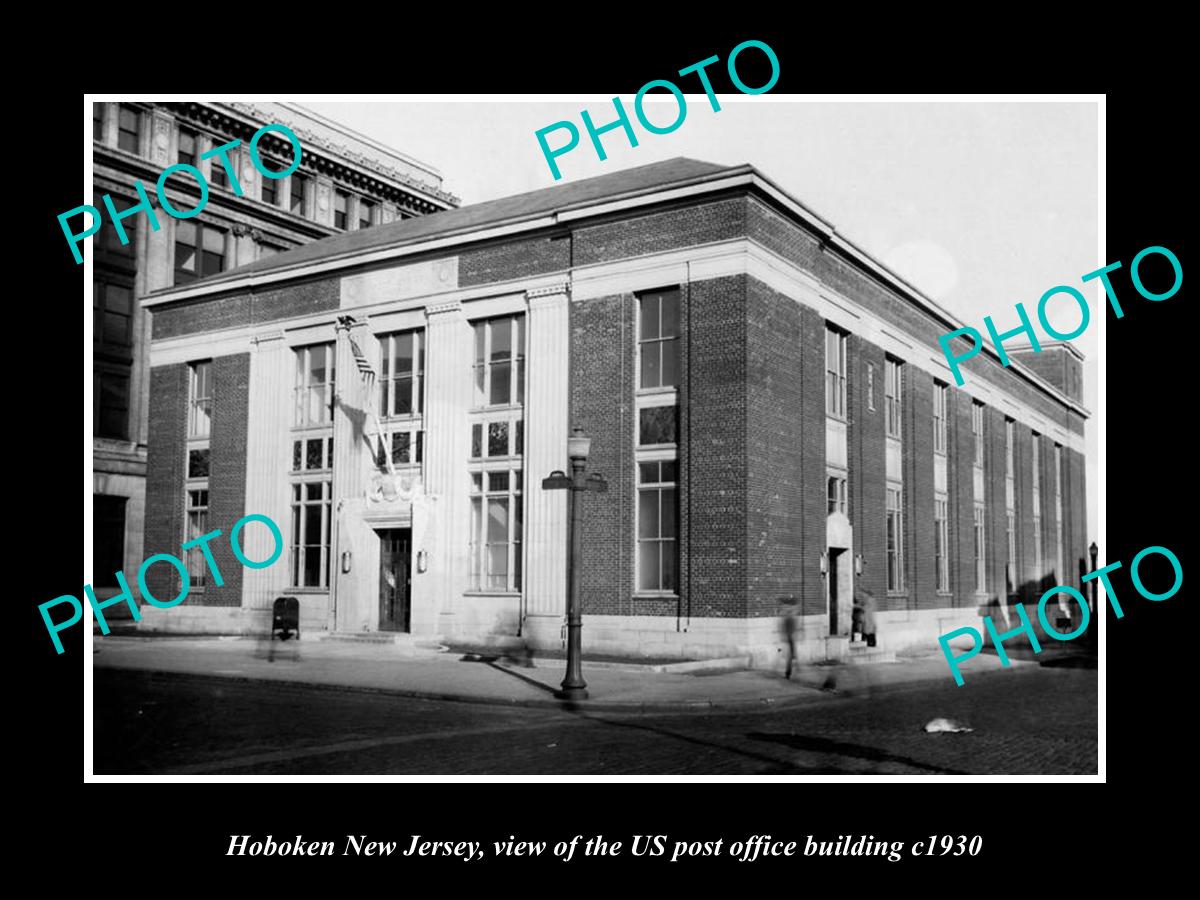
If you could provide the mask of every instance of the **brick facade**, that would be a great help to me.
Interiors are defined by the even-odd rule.
[[[339,309],[341,279],[334,277],[287,283],[286,287],[256,289],[252,292],[222,294],[214,298],[202,298],[179,304],[157,307],[152,318],[152,333],[155,340],[245,326]]]
[[[153,424],[154,439],[148,445],[146,512],[144,530],[144,558],[161,553],[180,556],[183,535],[186,426],[189,375],[187,364],[156,367],[150,371],[150,420]],[[180,587],[178,574],[170,566],[159,564],[147,571],[147,586],[154,597],[167,600],[177,596]],[[132,586],[137,589],[133,577],[137,573],[127,573]]]
[[[825,320],[808,307],[800,307],[801,406],[802,418],[798,424],[801,449],[801,471],[803,532],[801,540],[803,559],[801,590],[801,612],[805,615],[825,614],[827,607],[825,583],[820,574],[820,557],[826,548],[826,451],[824,366],[825,352]]]
[[[908,585],[911,608],[928,609],[937,607],[934,529],[930,527],[934,519],[934,465],[932,416],[933,410],[933,378],[914,366],[905,366],[908,392],[904,410],[905,428],[903,447],[906,505],[909,515],[906,530],[909,534],[908,569],[910,576]]]
[[[976,582],[974,536],[974,498],[973,494],[974,444],[972,429],[972,400],[969,395],[952,389],[948,393],[948,474],[951,587],[954,607],[967,607],[975,605]]]
[[[849,499],[856,551],[864,560],[863,572],[857,576],[859,587],[872,593],[878,610],[891,609],[886,589],[885,544],[886,476],[885,449],[885,418],[883,395],[885,355],[881,348],[852,333],[848,340],[851,407]],[[868,396],[868,366],[872,367],[873,397]]]
[[[243,567],[233,554],[229,537],[234,525],[245,513],[246,481],[247,413],[249,390],[249,353],[214,358],[212,365],[213,393],[213,415],[210,444],[209,506],[208,519],[210,531],[220,529],[221,537],[210,543],[216,563],[225,583],[219,588],[210,580],[202,595],[197,593],[196,603],[211,606],[239,606],[241,602]],[[289,523],[277,523],[285,534]]]

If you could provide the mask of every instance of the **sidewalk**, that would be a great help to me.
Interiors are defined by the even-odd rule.
[[[269,642],[252,638],[110,637],[94,636],[93,664],[97,668],[147,671],[378,692],[425,699],[522,706],[565,707],[553,694],[564,676],[564,667],[542,659],[533,667],[523,666],[497,652],[497,656],[443,652],[418,656],[402,655],[394,645],[313,640],[274,643],[275,661],[268,660]],[[942,654],[905,658],[894,662],[852,666],[828,665],[801,667],[790,682],[774,671],[751,670],[680,673],[656,672],[638,664],[589,666],[586,654],[582,666],[590,697],[577,708],[627,712],[653,711],[748,710],[814,702],[920,682],[952,682]],[[1001,668],[997,659],[982,655],[973,659],[967,677]],[[1023,670],[1036,670],[1038,663],[1014,660],[1010,677]]]

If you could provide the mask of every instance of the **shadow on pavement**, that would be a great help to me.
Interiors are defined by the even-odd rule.
[[[781,744],[803,752],[821,753],[852,757],[878,763],[891,762],[937,774],[964,775],[969,773],[954,769],[931,765],[909,758],[897,755],[877,748],[817,737],[766,733],[748,733],[747,738]]]
[[[509,657],[494,656],[469,653],[460,658],[461,662],[470,662],[483,663],[497,671],[503,673],[526,683],[552,695],[556,692],[554,688],[506,667],[497,664],[497,660]]]

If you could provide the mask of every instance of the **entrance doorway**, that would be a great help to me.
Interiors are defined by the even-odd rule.
[[[852,623],[853,589],[846,548],[828,547],[827,595],[830,636],[849,635]]]
[[[380,537],[380,558],[379,631],[410,632],[411,607],[411,577],[410,572],[411,550],[411,529],[386,529],[378,532]]]

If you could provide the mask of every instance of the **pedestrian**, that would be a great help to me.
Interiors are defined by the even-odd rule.
[[[789,596],[780,599],[783,609],[782,627],[787,645],[787,658],[785,672],[785,678],[790,680],[796,658],[796,645],[799,622],[796,598]]]
[[[875,615],[876,605],[873,593],[864,587],[857,585],[854,597],[854,606],[852,614],[853,630],[861,632],[869,647],[874,647],[876,643],[876,626]]]

